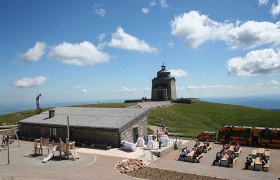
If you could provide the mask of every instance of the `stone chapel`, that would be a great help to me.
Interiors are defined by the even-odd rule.
[[[152,81],[152,85],[151,100],[154,101],[160,101],[175,100],[176,98],[176,79],[173,77],[171,77],[171,73],[167,70],[166,71],[166,67],[163,62],[162,68],[161,70],[157,72],[157,77],[153,78]]]

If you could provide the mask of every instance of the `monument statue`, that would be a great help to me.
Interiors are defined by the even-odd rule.
[[[41,94],[40,94],[38,96],[37,94],[36,100],[36,104],[37,112],[39,115],[42,111],[41,107],[40,106],[40,100]]]

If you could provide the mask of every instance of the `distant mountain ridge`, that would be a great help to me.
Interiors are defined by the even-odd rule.
[[[212,102],[228,104],[245,106],[250,107],[264,109],[276,110],[280,110],[280,95],[273,95],[269,96],[265,96],[247,97],[229,98],[202,98],[202,100]]]

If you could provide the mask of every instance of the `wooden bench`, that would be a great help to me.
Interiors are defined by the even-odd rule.
[[[212,164],[215,166],[220,166],[220,159],[217,163],[216,161]]]
[[[266,149],[264,153],[266,157],[268,157],[269,159],[270,154],[270,150],[268,150]]]
[[[255,162],[254,164],[255,160],[254,158],[253,161],[251,164],[251,165],[248,166],[249,171],[250,170],[254,170],[254,166]]]
[[[207,153],[211,148],[211,146],[209,146],[205,148],[204,149],[203,153]]]
[[[193,156],[195,151],[193,149],[191,152],[186,155],[185,161],[190,162],[194,161],[193,160]]]
[[[228,158],[227,160],[226,156],[222,156],[224,157],[220,160],[220,165],[224,167],[227,167],[228,165]]]
[[[193,158],[193,162],[198,163],[200,163],[200,160],[203,156],[203,154],[200,154],[199,156],[194,159]]]
[[[228,165],[230,166],[228,167],[233,167],[233,164],[237,161],[237,157],[235,158],[234,158],[232,163]]]
[[[43,155],[43,150],[46,149],[48,150],[48,154],[49,152],[49,138],[42,138],[38,139],[35,139],[34,142],[34,154],[37,155]]]
[[[262,165],[261,161],[259,157],[256,157],[254,165],[254,170],[258,171],[262,171]]]
[[[185,161],[185,158],[179,157],[178,160],[181,161]]]
[[[257,156],[261,156],[265,153],[265,149],[263,148],[258,148],[257,151]]]
[[[256,158],[258,149],[253,149],[252,153],[251,154],[252,158]]]
[[[264,165],[262,170],[266,172],[270,171],[269,170],[269,160],[268,163],[265,165]]]

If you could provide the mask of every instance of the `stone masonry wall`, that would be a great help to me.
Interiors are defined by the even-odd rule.
[[[147,116],[144,116],[144,117],[136,122],[128,128],[122,132],[121,133],[121,141],[124,140],[131,142],[133,142],[133,128],[138,127],[138,137],[146,137],[148,134],[148,129]]]

